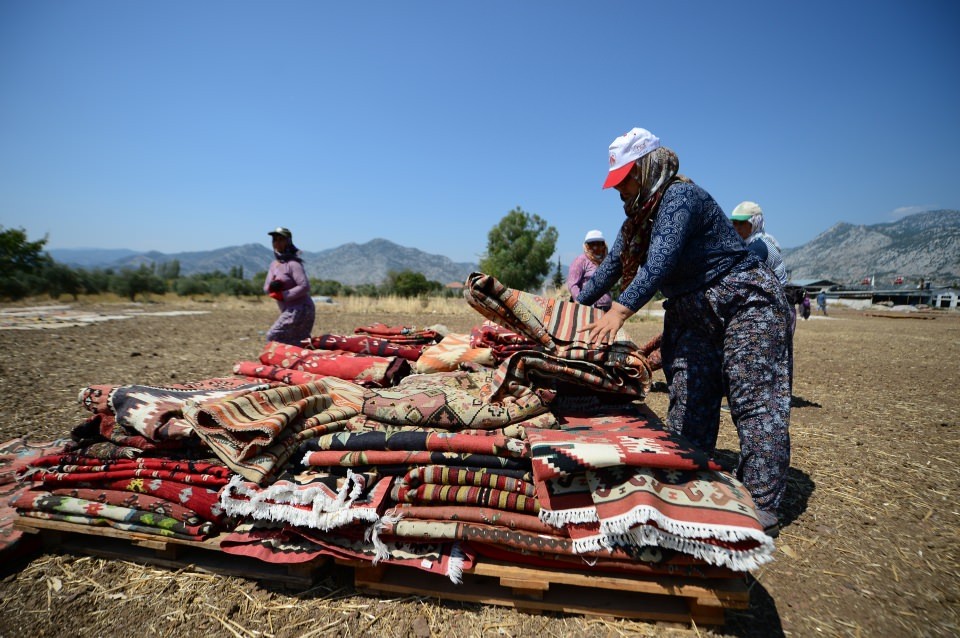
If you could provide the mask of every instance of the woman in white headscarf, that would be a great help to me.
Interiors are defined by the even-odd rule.
[[[764,219],[761,207],[753,201],[744,201],[737,205],[731,215],[731,220],[735,229],[747,245],[748,249],[756,254],[774,273],[782,285],[787,284],[787,271],[781,253],[780,246],[773,236],[765,232]]]
[[[731,215],[731,221],[737,232],[747,245],[748,249],[759,257],[773,272],[782,286],[786,285],[788,278],[787,270],[783,260],[779,244],[773,236],[765,232],[765,227],[762,209],[757,203],[750,201],[744,201],[736,206]],[[792,336],[796,326],[796,306],[790,303],[790,331]]]
[[[602,347],[611,341],[625,321],[661,291],[666,299],[661,353],[670,396],[666,425],[711,455],[715,450],[719,428],[721,399],[726,394],[740,442],[740,458],[736,472],[753,498],[760,523],[769,535],[779,533],[779,507],[786,489],[790,455],[789,426],[791,391],[792,341],[789,337],[789,302],[774,273],[746,248],[717,202],[705,190],[679,174],[679,157],[647,129],[635,128],[609,145],[609,169],[604,186],[618,190],[625,219],[609,253],[577,298],[578,303],[591,304],[621,280],[622,288],[610,310],[584,329],[590,342]]]
[[[571,295],[572,301],[576,299],[583,287],[593,276],[597,268],[606,256],[608,251],[607,245],[601,230],[590,230],[585,237],[583,245],[583,253],[573,260],[569,268],[566,284]],[[602,310],[609,310],[613,300],[609,293],[604,293],[592,306]]]

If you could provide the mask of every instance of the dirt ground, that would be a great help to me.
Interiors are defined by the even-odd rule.
[[[727,612],[727,624],[718,629],[665,627],[636,621],[519,613],[508,608],[444,603],[414,596],[383,598],[360,595],[334,576],[323,578],[310,590],[293,591],[250,580],[149,567],[122,561],[42,552],[0,567],[0,636],[114,636],[179,634],[186,636],[646,636],[955,636],[960,634],[960,553],[957,491],[960,486],[960,315],[954,312],[877,314],[831,307],[831,317],[801,321],[795,336],[795,381],[791,427],[793,452],[783,531],[777,542],[776,560],[749,575],[750,609]],[[89,384],[161,384],[228,375],[235,361],[255,359],[276,311],[272,303],[231,301],[177,305],[155,304],[152,310],[199,310],[207,313],[150,315],[42,330],[0,330],[0,442],[22,435],[41,441],[64,436],[87,415],[77,404],[78,389]],[[315,332],[346,333],[373,322],[422,327],[440,323],[459,333],[482,321],[477,314],[439,315],[340,314],[332,306],[320,310]],[[720,442],[721,460],[734,460],[738,447],[733,427],[725,413]],[[629,322],[629,334],[639,343],[660,331],[659,319]],[[646,401],[658,415],[665,416],[667,396],[660,384]],[[119,308],[71,306],[90,313],[117,314]]]

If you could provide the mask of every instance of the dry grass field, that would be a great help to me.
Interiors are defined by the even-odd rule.
[[[960,514],[957,496],[960,483],[960,314],[946,312],[877,314],[837,308],[826,318],[816,316],[798,326],[791,429],[793,452],[783,531],[777,542],[776,560],[749,575],[750,608],[728,613],[724,627],[664,627],[636,621],[522,613],[505,608],[445,603],[415,596],[381,598],[359,595],[333,573],[303,592],[245,579],[144,566],[122,561],[41,552],[2,567],[0,586],[0,636],[367,636],[955,636],[960,634]],[[77,403],[78,389],[89,384],[172,383],[230,374],[234,361],[255,359],[276,312],[271,301],[163,301],[145,304],[71,304],[70,312],[136,316],[74,325],[64,310],[53,329],[0,330],[0,442],[22,435],[39,441],[64,436],[87,416]],[[376,321],[421,327],[439,324],[461,333],[482,320],[460,300],[408,309],[379,307],[374,303],[320,306],[315,332],[343,333]],[[660,320],[651,315],[627,324],[631,336],[640,343],[660,331]],[[721,460],[731,461],[739,446],[726,414],[720,439]],[[660,415],[666,414],[666,393],[658,386],[646,401]]]

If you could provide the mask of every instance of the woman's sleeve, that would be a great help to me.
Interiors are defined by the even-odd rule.
[[[756,240],[747,245],[748,250],[753,253],[764,263],[769,265],[769,252],[767,244],[761,240]]]
[[[696,198],[686,194],[682,188],[680,193],[665,193],[652,229],[650,244],[646,261],[639,269],[633,280],[620,295],[617,301],[631,310],[636,311],[649,302],[678,262],[683,248],[692,232],[702,203]]]
[[[583,263],[579,256],[573,260],[568,270],[567,286],[572,297],[576,299],[581,290],[580,283],[583,277],[584,269]]]
[[[275,264],[277,262],[272,262],[269,268],[264,281],[263,288],[264,293],[269,293],[269,282],[274,278]]]
[[[284,293],[284,300],[290,302],[297,301],[310,295],[310,286],[303,265],[300,261],[290,261],[290,273],[295,283],[294,287],[287,289]]]
[[[622,239],[619,232],[617,238],[608,254],[598,267],[593,276],[585,283],[576,299],[577,303],[585,305],[592,305],[612,288],[620,278],[622,271],[620,256],[622,249]]]

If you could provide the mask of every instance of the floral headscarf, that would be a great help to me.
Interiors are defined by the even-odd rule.
[[[607,255],[608,249],[605,241],[592,241],[584,244],[584,253],[590,261],[596,265],[599,265]]]
[[[637,160],[633,169],[627,179],[636,179],[640,185],[640,191],[636,200],[624,203],[624,211],[627,218],[620,231],[624,247],[621,255],[622,275],[622,282],[632,281],[640,265],[645,262],[650,242],[652,227],[663,194],[669,185],[676,181],[691,182],[688,178],[678,174],[679,162],[677,155],[671,149],[661,146]]]

